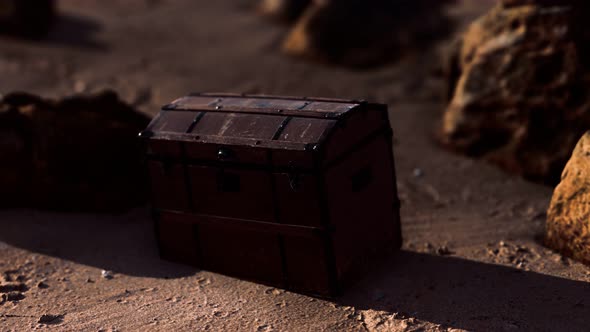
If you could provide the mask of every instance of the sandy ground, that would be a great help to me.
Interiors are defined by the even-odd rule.
[[[405,242],[403,250],[339,298],[332,300],[317,299],[159,260],[147,207],[118,216],[50,213],[30,210],[0,211],[0,280],[3,285],[20,283],[21,300],[0,304],[0,331],[24,331],[32,329],[64,331],[194,330],[259,331],[458,331],[587,331],[590,321],[590,269],[554,253],[539,244],[551,189],[510,176],[488,165],[443,151],[432,140],[433,130],[441,114],[442,80],[431,52],[423,52],[384,68],[360,72],[309,63],[285,57],[278,52],[278,45],[286,30],[253,16],[246,1],[142,0],[63,0],[61,21],[48,42],[36,43],[0,38],[0,92],[22,90],[53,96],[111,88],[144,111],[154,115],[160,105],[191,91],[220,91],[362,98],[388,103],[395,135],[395,149]],[[452,12],[466,20],[484,10],[488,3],[473,1],[462,4]],[[63,315],[50,324],[37,324],[42,314]],[[102,269],[113,271],[112,279],[102,278]]]

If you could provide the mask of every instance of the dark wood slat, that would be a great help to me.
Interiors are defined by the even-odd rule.
[[[276,140],[263,140],[247,138],[230,137],[206,135],[201,135],[178,133],[172,133],[154,132],[150,138],[154,140],[171,141],[178,141],[191,142],[205,144],[235,145],[238,146],[248,146],[260,148],[271,148],[295,150],[305,150],[310,149],[310,144],[306,143],[293,142]]]
[[[200,106],[197,108],[189,108],[181,106],[177,106],[174,104],[163,106],[163,110],[185,111],[190,112],[206,111],[207,112],[230,113],[256,114],[263,115],[288,116],[295,116],[301,118],[317,118],[334,119],[339,117],[345,113],[342,112],[322,112],[315,110],[311,111],[299,110],[289,110],[273,108],[258,108],[236,107],[227,107],[219,109],[209,106]]]
[[[299,100],[308,101],[318,101],[333,102],[344,103],[359,104],[365,102],[364,100],[355,100],[334,98],[318,97],[308,97],[286,96],[276,95],[254,94],[227,93],[192,93],[188,96],[202,97],[223,98],[245,98],[268,99],[279,99],[299,101]]]

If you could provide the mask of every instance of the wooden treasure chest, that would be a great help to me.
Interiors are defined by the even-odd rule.
[[[166,105],[140,136],[145,138],[158,243],[162,258],[196,266],[203,269],[305,293],[331,296],[362,274],[371,264],[371,259],[391,252],[401,246],[401,232],[392,147],[392,135],[386,105],[344,100],[222,94],[193,94]]]

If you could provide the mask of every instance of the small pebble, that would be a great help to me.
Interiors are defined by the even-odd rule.
[[[24,292],[28,290],[28,288],[25,284],[21,283],[16,283],[18,284],[9,284],[0,286],[0,291],[1,293],[16,292]]]
[[[102,278],[104,278],[108,280],[112,279],[113,277],[113,273],[110,271],[106,270],[102,270],[101,274]]]
[[[415,168],[413,171],[413,176],[417,178],[421,177],[423,176],[423,172],[422,169],[418,168]]]
[[[75,92],[77,93],[81,93],[86,92],[87,88],[87,86],[86,82],[79,80],[74,83],[74,87],[73,87]]]
[[[7,301],[16,302],[24,299],[25,297],[22,293],[16,292],[11,292],[6,294],[6,299]]]
[[[63,315],[56,315],[48,314],[44,314],[39,318],[38,323],[43,324],[51,324],[58,323],[63,319]]]
[[[454,253],[446,246],[442,246],[437,249],[437,254],[441,256],[444,256],[451,255]]]

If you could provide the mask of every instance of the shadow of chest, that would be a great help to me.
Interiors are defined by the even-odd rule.
[[[385,255],[402,245],[392,145],[392,134],[385,105],[343,100],[220,94],[195,94],[178,99],[165,107],[140,136],[145,139],[157,238],[161,256],[166,259],[193,265],[211,271],[305,293],[332,296],[367,270],[373,258]]]

